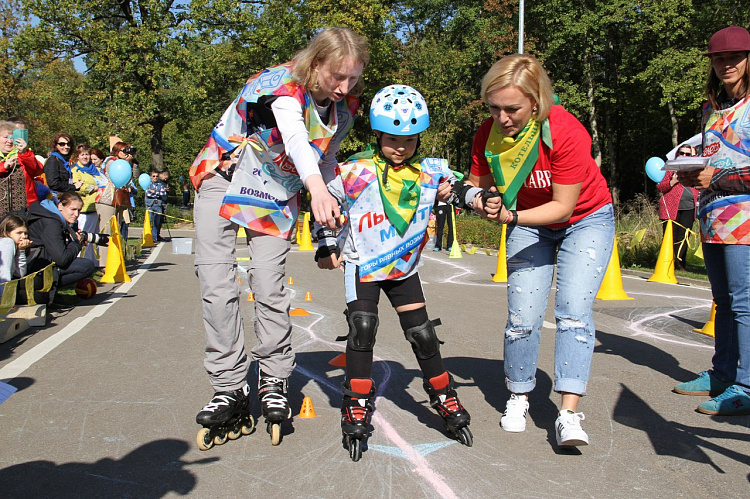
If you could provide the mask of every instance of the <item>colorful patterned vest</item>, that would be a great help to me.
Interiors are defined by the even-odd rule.
[[[359,256],[359,273],[361,282],[379,281],[409,277],[421,264],[421,252],[428,239],[426,231],[440,180],[451,175],[447,160],[426,157],[421,163],[420,185],[421,189],[420,201],[410,225],[403,236],[399,236],[395,228],[389,223],[384,211],[378,184],[376,166],[372,159],[361,159],[341,165],[340,172],[346,197],[345,203],[348,214],[348,229]]]
[[[750,95],[730,108],[722,110],[713,110],[707,103],[704,110],[703,156],[710,158],[709,166],[721,169],[735,167],[747,167],[750,163]],[[702,240],[707,243],[730,244],[750,244],[750,194],[734,194],[723,191],[702,191],[699,198],[698,216],[700,223]]]
[[[228,195],[220,211],[220,215],[241,225],[263,233],[287,238],[299,211],[299,202],[297,193],[302,186],[293,163],[286,155],[282,137],[275,125],[270,108],[273,97],[287,96],[295,98],[300,104],[311,147],[316,153],[319,165],[328,152],[330,143],[334,136],[347,134],[352,127],[359,102],[356,97],[348,96],[336,104],[327,123],[323,123],[316,110],[312,98],[304,88],[291,80],[292,62],[266,69],[249,79],[238,96],[225,112],[212,132],[208,141],[191,166],[190,176],[197,190],[203,178],[219,166],[224,154],[231,151],[231,161],[236,162],[243,151],[248,154],[261,148],[251,147],[246,140],[250,136],[262,146],[265,161],[270,158],[276,168],[267,168],[272,181],[277,181],[289,195],[287,199],[279,199],[276,188],[273,196],[277,201],[269,205],[269,193],[261,193],[253,188],[247,188],[245,193]],[[288,227],[280,227],[278,221],[292,219]],[[289,175],[296,176],[296,182],[290,181]]]

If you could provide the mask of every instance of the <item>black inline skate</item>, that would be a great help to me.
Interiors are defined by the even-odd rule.
[[[197,444],[200,450],[207,450],[216,445],[223,445],[228,439],[234,440],[243,435],[248,435],[254,430],[255,421],[250,412],[249,386],[245,385],[242,389],[224,392],[216,392],[209,403],[196,415],[196,422],[204,427],[197,434]]]
[[[292,412],[287,399],[287,379],[278,378],[266,374],[260,371],[259,376],[258,396],[261,404],[262,412],[267,424],[267,431],[271,436],[272,445],[279,445],[281,441],[281,423],[285,420],[291,418]]]
[[[369,379],[353,379],[342,384],[343,397],[341,411],[341,426],[344,442],[349,451],[351,459],[356,462],[360,460],[362,452],[362,443],[370,434],[370,421],[374,407],[371,400],[375,390],[374,383]]]
[[[430,397],[430,404],[444,420],[445,427],[455,436],[460,443],[470,448],[473,444],[473,436],[468,427],[470,423],[470,415],[462,405],[459,400],[456,392],[453,388],[453,378],[446,372],[441,375],[424,381],[424,388]]]

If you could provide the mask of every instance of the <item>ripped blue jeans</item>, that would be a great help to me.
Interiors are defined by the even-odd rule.
[[[555,391],[585,395],[595,343],[595,330],[592,311],[593,303],[607,269],[614,242],[614,219],[612,205],[609,204],[567,227],[558,228],[518,226],[512,227],[507,236],[508,294],[508,317],[504,340],[504,364],[507,386],[512,393],[528,393],[534,388],[542,329],[556,261],[557,269],[555,304],[556,335],[555,348]]]

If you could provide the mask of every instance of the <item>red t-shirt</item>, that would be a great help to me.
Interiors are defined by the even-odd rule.
[[[612,201],[606,182],[590,153],[592,141],[587,131],[577,119],[560,105],[554,105],[548,118],[552,137],[553,148],[551,151],[541,140],[538,161],[519,191],[517,199],[517,209],[522,210],[537,207],[552,200],[552,183],[567,185],[582,182],[581,190],[571,218],[566,222],[547,225],[554,228],[567,226],[594,212]],[[493,122],[491,117],[481,125],[473,140],[471,174],[478,176],[492,174],[485,156],[485,148]]]

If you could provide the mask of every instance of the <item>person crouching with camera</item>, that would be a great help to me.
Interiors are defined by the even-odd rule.
[[[29,237],[32,241],[27,264],[30,272],[34,272],[43,268],[53,261],[56,267],[55,274],[58,286],[65,286],[91,276],[95,269],[95,262],[78,256],[83,246],[90,244],[107,245],[110,237],[105,234],[89,233],[77,230],[77,223],[83,204],[81,196],[73,191],[58,193],[57,202],[47,199],[30,204],[27,220]]]

